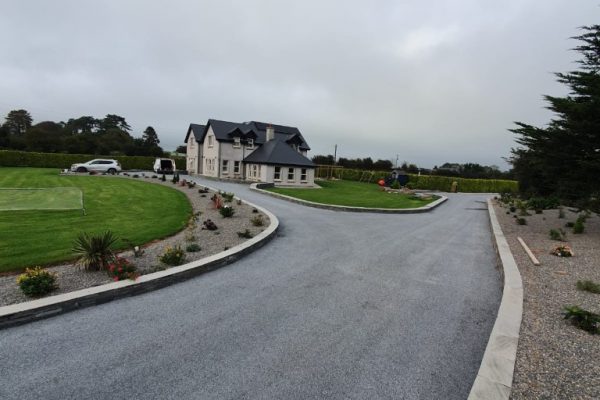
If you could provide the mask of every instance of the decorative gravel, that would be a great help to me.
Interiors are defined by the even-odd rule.
[[[237,233],[248,229],[253,237],[270,225],[269,217],[262,213],[253,213],[254,208],[244,203],[239,204],[235,198],[232,203],[223,203],[234,207],[235,213],[232,218],[223,218],[210,199],[215,192],[203,194],[198,192],[202,186],[197,185],[193,188],[176,186],[168,180],[164,183],[158,179],[153,179],[149,175],[137,179],[176,188],[186,194],[192,205],[194,213],[200,213],[195,229],[187,228],[171,237],[141,246],[144,252],[141,257],[135,258],[132,251],[127,251],[117,254],[133,263],[141,274],[145,274],[165,269],[169,267],[161,263],[158,258],[169,247],[181,246],[184,251],[189,244],[195,243],[202,248],[197,252],[186,252],[185,263],[210,256],[230,248],[248,240],[248,238],[240,238]],[[56,273],[59,289],[51,293],[51,295],[69,292],[112,282],[105,271],[91,272],[82,270],[72,263],[49,267],[48,270]],[[17,274],[0,276],[0,306],[32,300],[23,294],[16,283]],[[211,219],[219,228],[215,231],[203,230],[203,221]],[[257,227],[252,224],[251,219],[261,214],[265,225]],[[125,177],[123,179],[136,179]]]
[[[561,314],[564,305],[577,305],[589,311],[600,313],[600,295],[577,290],[576,285],[577,280],[590,280],[600,283],[600,219],[596,214],[587,219],[584,234],[572,234],[572,228],[565,227],[566,222],[576,220],[577,213],[565,208],[565,219],[558,219],[559,210],[546,210],[541,214],[526,215],[527,225],[518,225],[514,217],[515,213],[507,214],[508,208],[496,205],[495,210],[520,271],[524,287],[524,308],[511,399],[600,399],[600,335],[592,335],[571,325]],[[573,249],[574,257],[558,257],[550,254],[551,250],[560,244],[567,244]],[[534,266],[517,240],[517,236],[521,237],[540,261],[541,266]],[[560,228],[567,232],[565,243],[549,239],[549,230]]]

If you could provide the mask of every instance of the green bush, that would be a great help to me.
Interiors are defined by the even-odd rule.
[[[224,206],[219,209],[219,212],[223,218],[229,218],[233,216],[235,212],[235,210],[230,206]]]
[[[401,186],[398,180],[395,180],[391,183],[390,188],[393,189],[400,189]]]
[[[13,167],[28,167],[51,168],[58,168],[62,169],[69,168],[72,164],[85,162],[95,158],[106,158],[118,160],[124,170],[134,169],[151,170],[154,164],[155,157],[143,156],[124,156],[102,155],[71,154],[55,153],[46,153],[28,152],[9,150],[0,150],[0,166]],[[181,167],[186,165],[185,157],[174,157],[176,164]]]
[[[86,233],[80,233],[76,239],[73,246],[73,252],[78,258],[77,263],[85,269],[88,270],[95,270],[106,269],[109,263],[113,260],[114,256],[111,247],[116,243],[117,239],[110,230],[96,236],[91,236]]]
[[[527,225],[527,220],[524,218],[517,218],[516,221],[518,225]]]
[[[232,202],[234,198],[234,193],[221,192],[219,193],[224,200],[224,202]]]
[[[573,227],[573,233],[576,234],[581,234],[584,232],[585,228],[583,221],[581,218],[578,218],[574,224]]]
[[[242,238],[246,238],[248,239],[253,237],[253,236],[249,230],[247,229],[246,228],[244,232],[237,232],[238,237]]]
[[[568,319],[573,325],[590,333],[595,334],[600,333],[599,330],[598,325],[600,322],[600,315],[588,311],[580,308],[579,306],[565,306],[563,314],[565,319]]]
[[[265,222],[262,216],[262,215],[259,214],[254,217],[253,216],[250,220],[253,226],[260,227],[258,226],[263,226]]]
[[[584,280],[586,281],[578,281],[576,285],[577,289],[579,290],[586,291],[597,294],[600,294],[600,284],[594,282],[589,280]]]
[[[527,202],[527,207],[531,209],[537,210],[554,209],[559,207],[560,203],[559,199],[555,197],[531,197]]]
[[[17,278],[18,285],[25,295],[33,297],[37,297],[42,296],[58,288],[56,281],[56,275],[40,267],[36,267],[31,269],[27,268],[24,273]]]
[[[177,266],[182,264],[185,259],[185,253],[179,245],[175,247],[167,247],[164,253],[160,257],[159,255],[159,260],[164,264],[171,266]]]
[[[561,229],[552,229],[549,231],[549,235],[551,240],[564,241],[566,233]]]
[[[194,243],[192,243],[188,245],[187,246],[185,250],[187,251],[185,252],[198,252],[202,249],[201,248],[198,244]]]

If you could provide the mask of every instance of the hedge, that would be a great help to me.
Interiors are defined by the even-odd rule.
[[[107,156],[57,153],[44,153],[28,152],[8,150],[0,150],[0,166],[11,167],[32,167],[55,168],[63,169],[68,168],[75,163],[82,163],[97,158],[105,158],[118,160],[124,170],[138,169],[145,170],[152,170],[154,163],[156,157],[144,156]],[[175,160],[176,164],[179,169],[185,169],[186,162],[184,157],[170,157]]]
[[[487,179],[472,179],[431,175],[423,175],[409,174],[409,184],[413,189],[432,190],[451,192],[452,182],[457,182],[457,188],[459,192],[478,193],[514,193],[518,192],[518,182],[511,180]],[[357,181],[361,180],[368,180],[371,172],[373,172],[370,182],[375,182],[390,175],[389,171],[368,171],[344,168],[336,171],[335,176],[341,179]],[[324,168],[319,170],[318,177],[325,178],[327,172]]]

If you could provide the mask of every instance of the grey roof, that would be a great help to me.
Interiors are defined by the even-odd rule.
[[[193,133],[195,138],[197,142],[201,142],[204,134],[205,129],[206,125],[193,124],[192,122],[189,127],[185,138],[184,143],[187,143],[190,133]]]
[[[252,132],[256,135],[255,144],[260,145],[266,143],[266,129],[269,125],[273,126],[275,133],[275,139],[280,140],[285,142],[290,139],[296,134],[301,141],[299,148],[302,150],[310,150],[310,148],[298,129],[299,128],[254,121],[239,123],[213,119],[209,119],[206,125],[191,124],[186,137],[186,143],[191,129],[192,130],[198,142],[202,142],[210,125],[218,141],[233,142],[233,135],[237,129],[246,135]],[[192,129],[193,126],[202,127],[204,131],[199,136],[196,128]]]
[[[243,161],[247,163],[254,163],[278,165],[285,165],[315,168],[315,164],[309,159],[293,149],[286,143],[280,140],[271,140],[264,144],[249,155]]]

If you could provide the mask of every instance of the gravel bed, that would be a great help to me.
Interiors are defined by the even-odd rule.
[[[600,283],[600,219],[596,214],[587,219],[584,234],[572,234],[572,228],[565,227],[566,222],[576,220],[578,214],[565,208],[565,219],[559,219],[559,210],[546,210],[541,214],[526,215],[527,225],[518,225],[514,217],[515,213],[507,214],[508,208],[495,205],[497,215],[520,271],[524,287],[524,306],[511,399],[600,399],[600,335],[592,335],[573,326],[561,316],[564,305],[577,305],[592,312],[600,313],[600,295],[577,290],[576,285],[577,280],[590,280]],[[573,249],[574,257],[561,258],[550,254],[551,250],[561,244],[567,244]],[[540,261],[541,266],[534,266],[517,240],[517,236],[521,237]],[[565,243],[549,239],[549,230],[560,228],[567,232]]]
[[[169,181],[163,183],[158,179],[151,179],[151,174],[139,179],[175,188],[186,194],[192,205],[194,214],[200,212],[195,229],[187,228],[171,237],[141,246],[144,252],[141,257],[135,258],[132,251],[127,251],[117,254],[136,265],[141,275],[169,268],[159,261],[158,257],[164,252],[167,247],[181,246],[184,251],[188,244],[197,243],[202,249],[197,252],[186,252],[185,262],[189,262],[210,256],[242,243],[249,238],[239,238],[238,233],[248,229],[253,237],[263,231],[270,223],[268,216],[260,212],[254,213],[254,208],[244,203],[240,204],[235,200],[231,203],[223,203],[234,207],[235,213],[232,218],[223,218],[210,199],[214,193],[201,194],[197,191],[202,187],[198,185],[191,189],[187,187],[176,186]],[[105,271],[90,272],[82,270],[72,263],[66,263],[58,266],[47,267],[49,271],[56,273],[59,289],[51,293],[51,295],[69,292],[112,282]],[[0,276],[0,306],[32,300],[23,294],[16,283],[17,274]],[[211,219],[219,228],[215,231],[203,230],[203,221]],[[250,220],[260,214],[264,221],[264,226],[255,227]],[[124,179],[136,179],[124,177]]]

